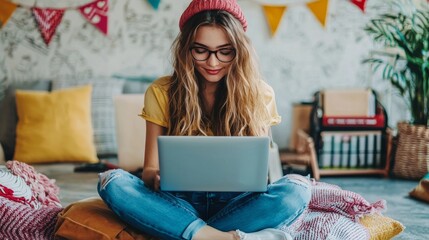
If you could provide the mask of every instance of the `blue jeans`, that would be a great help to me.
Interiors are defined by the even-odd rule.
[[[106,204],[125,222],[141,231],[163,239],[192,239],[195,233],[207,224],[221,231],[229,231],[239,229],[244,232],[253,232],[268,228],[276,228],[286,225],[290,225],[306,208],[310,200],[311,192],[309,181],[305,177],[288,175],[269,185],[267,191],[262,193],[255,193],[247,192],[243,193],[221,192],[172,192],[154,191],[146,187],[141,179],[121,169],[107,171],[100,174],[100,181],[98,185],[98,192]]]

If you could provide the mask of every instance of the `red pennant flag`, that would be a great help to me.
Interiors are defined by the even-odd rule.
[[[36,8],[32,8],[33,13],[38,24],[43,38],[46,44],[49,45],[50,42],[55,32],[57,27],[60,23],[64,14],[65,10],[61,9],[39,8],[34,7]]]
[[[81,13],[88,21],[99,29],[103,34],[107,35],[108,29],[108,16],[107,18],[108,10],[108,0],[98,0],[79,7],[79,9]]]
[[[365,12],[366,2],[366,0],[352,0],[350,1],[362,10],[362,12]]]

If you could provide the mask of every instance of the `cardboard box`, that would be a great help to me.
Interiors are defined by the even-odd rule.
[[[289,144],[289,148],[292,149],[296,149],[297,135],[297,129],[301,129],[308,133],[310,130],[310,116],[313,105],[310,103],[297,103],[293,105],[292,116],[292,129],[291,136]]]
[[[329,90],[324,90],[322,93],[323,104],[322,105],[325,116],[332,117],[371,117],[375,115],[376,106],[375,99],[374,95],[370,89],[331,89]]]

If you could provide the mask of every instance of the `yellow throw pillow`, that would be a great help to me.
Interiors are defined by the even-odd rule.
[[[16,100],[18,119],[16,134],[16,146],[14,154],[14,160],[30,163],[65,162],[88,162],[93,163],[98,162],[93,136],[93,129],[91,119],[91,97],[92,87],[89,85],[85,86],[48,92],[24,91],[16,90]]]
[[[399,222],[391,218],[378,214],[368,214],[360,219],[360,223],[369,231],[371,240],[380,240],[391,239],[395,236],[399,234],[404,230],[404,226]]]

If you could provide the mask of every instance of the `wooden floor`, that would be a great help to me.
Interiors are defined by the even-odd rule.
[[[98,173],[92,172],[86,173],[78,172],[80,173],[73,172],[76,165],[72,164],[44,164],[42,165],[33,165],[37,171],[44,174],[50,178],[55,179],[55,183],[60,187],[60,199],[63,207],[67,206],[71,203],[81,200],[85,198],[94,197],[98,197],[97,188],[98,177]]]
[[[357,177],[322,177],[320,181],[337,185],[346,190],[352,191],[360,194],[371,203],[384,198],[387,202],[387,210],[383,214],[401,222],[406,228],[404,232],[394,239],[426,240],[429,239],[429,204],[412,199],[408,197],[408,193],[417,185],[418,181],[413,181],[394,179],[388,179],[376,177],[361,176]],[[97,173],[74,173],[74,169],[75,165],[69,164],[54,164],[52,165],[40,165],[36,166],[36,170],[47,175],[50,179],[56,179],[56,183],[60,188],[60,198],[64,207],[71,203],[85,198],[97,196],[96,186],[98,179]]]

